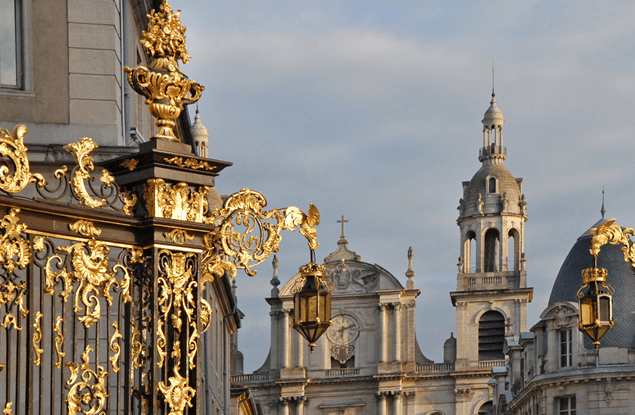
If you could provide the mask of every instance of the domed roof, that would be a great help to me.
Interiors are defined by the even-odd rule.
[[[523,179],[516,179],[503,164],[489,164],[481,167],[472,178],[465,189],[462,204],[464,208],[462,216],[464,217],[478,214],[479,193],[481,196],[481,200],[485,202],[485,209],[484,213],[490,213],[487,209],[495,209],[491,212],[500,212],[499,203],[505,193],[505,200],[509,202],[506,211],[510,213],[522,213],[519,205],[521,194],[519,183]],[[496,188],[494,193],[488,193],[488,180],[493,177],[496,179]]]
[[[613,327],[600,339],[601,347],[635,347],[635,315],[632,310],[635,299],[635,276],[628,263],[624,262],[624,255],[620,246],[610,245],[602,245],[598,260],[598,267],[608,269],[607,282],[616,290],[613,299],[613,316],[616,321]],[[555,280],[549,300],[549,305],[559,302],[568,301],[578,303],[576,293],[583,284],[581,273],[583,269],[590,268],[592,264],[592,257],[589,251],[591,239],[588,230],[579,237],[567,256]],[[590,340],[585,335],[585,347],[592,348]],[[599,226],[606,219],[600,219],[592,228]]]
[[[206,127],[202,124],[201,119],[199,114],[198,109],[196,111],[195,120],[192,126],[193,133],[194,137],[204,137],[209,138],[208,129],[207,131]]]
[[[490,106],[485,113],[482,122],[485,126],[489,126],[493,125],[502,126],[505,120],[503,117],[501,110],[497,108],[495,97],[492,93],[492,99],[490,102]]]

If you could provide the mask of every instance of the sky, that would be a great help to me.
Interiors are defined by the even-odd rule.
[[[421,290],[416,309],[416,331],[423,354],[437,362],[443,361],[443,343],[456,329],[456,315],[448,293],[456,289],[457,260],[460,250],[457,206],[462,194],[462,181],[468,181],[480,167],[477,154],[482,143],[482,119],[491,98],[493,61],[497,102],[505,117],[504,138],[508,156],[505,165],[515,177],[523,177],[529,217],[524,233],[529,287],[534,287],[534,300],[529,306],[527,328],[536,323],[545,307],[556,275],[574,241],[599,219],[604,187],[607,216],[623,226],[635,226],[632,167],[635,97],[635,3],[624,1],[369,1],[241,1],[169,0],[174,9],[180,9],[192,60],[181,71],[207,87],[199,103],[200,116],[210,135],[209,157],[234,162],[217,177],[216,187],[223,196],[245,187],[264,193],[270,207],[299,206],[305,213],[312,202],[320,209],[321,221],[317,229],[319,261],[335,250],[342,227],[336,222],[343,214],[348,221],[344,230],[351,250],[390,271],[405,287],[408,246],[414,249],[415,286]],[[259,266],[255,278],[240,272],[236,280],[239,307],[245,315],[239,334],[239,348],[245,358],[245,374],[258,369],[267,357],[270,335],[269,305],[263,300],[270,295],[271,259]],[[298,233],[283,233],[279,254],[279,278],[286,283],[310,257],[305,238]]]

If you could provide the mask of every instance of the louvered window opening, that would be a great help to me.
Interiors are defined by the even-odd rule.
[[[496,360],[504,360],[503,348],[505,336],[505,321],[503,316],[499,313],[495,311],[487,311],[479,320],[479,361]]]

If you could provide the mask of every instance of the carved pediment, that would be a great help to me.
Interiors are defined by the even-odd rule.
[[[556,327],[559,328],[571,327],[577,320],[578,310],[574,303],[568,302],[559,302],[561,303],[556,303],[548,307],[541,315],[541,319],[546,320],[551,320]]]

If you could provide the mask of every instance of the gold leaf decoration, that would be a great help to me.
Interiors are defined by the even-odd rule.
[[[183,245],[186,241],[190,241],[194,239],[194,236],[187,234],[186,230],[180,229],[175,229],[170,232],[165,232],[163,233],[164,237],[169,238],[171,239],[173,243]]]
[[[101,207],[105,203],[103,199],[97,200],[92,198],[88,193],[85,186],[84,181],[90,178],[90,174],[94,169],[93,158],[89,154],[98,146],[90,137],[83,137],[80,143],[75,143],[67,144],[64,148],[73,155],[78,165],[74,171],[71,183],[73,192],[81,204],[93,208]]]
[[[114,373],[118,373],[120,369],[119,363],[119,359],[121,352],[121,348],[119,344],[119,339],[123,338],[119,331],[118,323],[113,321],[112,327],[114,328],[114,332],[111,338],[110,343],[110,349],[114,354],[110,358],[112,368]]]
[[[37,366],[40,366],[41,362],[41,356],[44,351],[39,345],[42,340],[42,332],[40,324],[40,321],[43,315],[40,311],[37,311],[35,318],[35,322],[32,326],[35,328],[35,332],[32,337],[33,339],[33,347],[36,358],[33,363]]]
[[[164,323],[161,319],[157,323],[157,350],[159,357],[157,363],[158,367],[163,368],[164,359],[167,354],[166,348],[167,344],[167,340],[163,330]]]
[[[192,330],[190,337],[188,341],[188,357],[189,369],[193,369],[196,367],[195,360],[198,348],[198,340],[200,337],[197,331],[196,324],[195,320],[189,324]]]
[[[12,415],[12,411],[11,406],[12,408],[12,402],[7,402],[4,409],[3,408],[3,412],[2,410],[3,415]]]
[[[61,316],[57,316],[54,331],[56,335],[54,342],[56,351],[57,359],[59,359],[55,362],[55,366],[59,369],[61,368],[62,359],[65,355],[65,352],[63,351],[64,339],[63,331],[61,326],[64,320]]]
[[[175,61],[180,60],[187,65],[190,57],[185,41],[185,34],[186,28],[181,24],[180,17],[180,11],[173,12],[171,7],[166,0],[159,6],[159,13],[152,9],[151,14],[147,15],[150,20],[147,31],[142,31],[142,38],[140,42],[150,56],[155,57],[171,56]]]
[[[206,186],[199,187],[197,191],[191,190],[187,188],[188,184],[181,182],[171,186],[166,184],[164,180],[160,179],[150,179],[144,186],[144,196],[145,206],[148,213],[149,217],[173,219],[202,223],[204,219],[204,215],[208,209],[208,203],[207,198],[210,188]]]
[[[101,179],[100,177],[100,181],[106,185],[106,186],[110,187],[115,181],[114,177],[105,169],[103,169]]]
[[[211,317],[213,312],[212,308],[208,301],[203,298],[201,298],[200,320],[203,329],[201,333],[205,333],[209,327],[211,321]],[[204,284],[202,288],[205,288]]]
[[[624,261],[630,264],[631,268],[635,270],[635,243],[630,243],[629,235],[635,235],[635,230],[632,228],[624,228],[614,223],[617,219],[611,219],[599,225],[598,228],[594,228],[590,229],[589,233],[592,237],[590,253],[595,257],[598,255],[602,246],[608,243],[614,245],[624,245],[621,249],[624,255]]]
[[[176,165],[182,168],[190,168],[194,170],[203,169],[208,171],[212,171],[216,170],[217,166],[212,166],[206,161],[202,161],[194,159],[187,159],[184,161],[182,157],[175,156],[171,158],[164,158],[164,161],[167,163]]]
[[[138,164],[138,160],[133,158],[129,159],[127,159],[123,161],[120,165],[125,168],[127,168],[131,171],[133,171],[136,167]]]
[[[131,340],[132,346],[132,358],[133,368],[137,369],[141,368],[142,364],[142,358],[143,346],[140,340],[140,332],[137,326],[132,322],[132,336]]]
[[[168,379],[169,383],[169,387],[163,381],[159,383],[159,389],[164,395],[164,400],[169,406],[170,410],[169,415],[183,415],[186,406],[192,407],[191,399],[195,396],[196,390],[189,386],[186,379],[180,375],[178,366],[175,365],[173,369],[174,375]]]
[[[82,365],[70,361],[67,365],[71,373],[70,379],[66,382],[70,387],[66,400],[69,415],[75,415],[78,413],[83,413],[87,415],[92,415],[99,414],[105,406],[108,395],[105,385],[105,379],[108,374],[101,365],[96,365],[97,372],[90,369],[90,354],[93,350],[91,346],[87,345],[84,353],[81,354]],[[78,376],[80,370],[82,371],[81,376],[81,381],[76,383]],[[87,411],[82,408],[82,404],[91,408]]]
[[[40,236],[35,236],[33,239],[33,249],[36,251],[43,252],[45,249],[44,242],[44,238]]]
[[[124,204],[122,209],[126,215],[131,216],[134,214],[134,208],[137,203],[138,198],[136,194],[131,192],[125,192],[125,194],[121,194],[121,198]]]
[[[74,231],[82,235],[90,237],[97,236],[101,235],[101,230],[96,228],[92,222],[85,220],[79,220],[73,224],[68,224],[69,230]]]
[[[17,193],[21,191],[31,182],[36,182],[38,187],[46,186],[46,182],[44,178],[41,174],[31,174],[29,163],[26,153],[28,149],[24,144],[23,140],[28,128],[25,125],[17,124],[10,135],[8,130],[0,130],[0,155],[4,157],[8,157],[13,163],[15,170],[13,175],[8,175],[10,171],[9,167],[5,165],[0,166],[0,189],[8,193]]]

